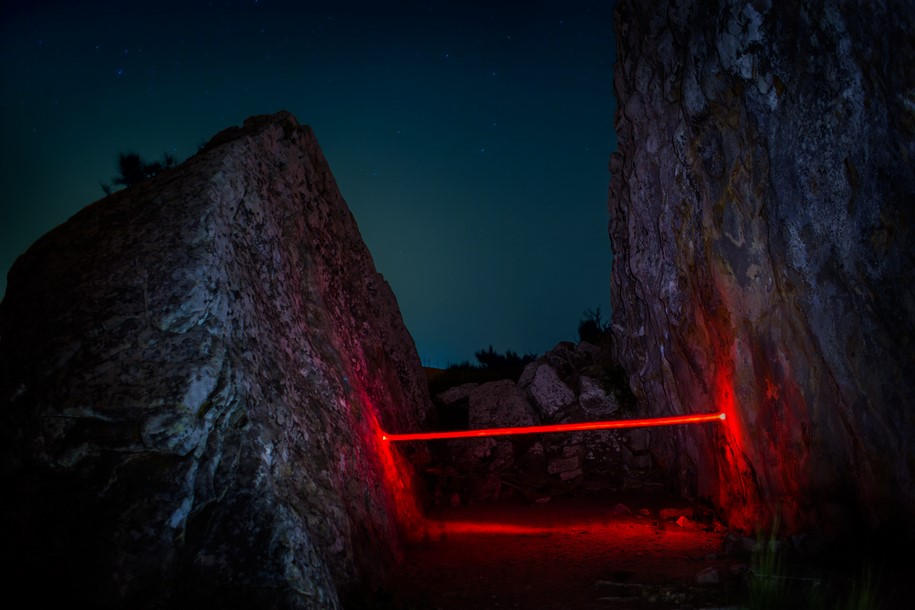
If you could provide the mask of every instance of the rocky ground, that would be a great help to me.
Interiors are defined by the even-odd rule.
[[[623,490],[664,489],[677,479],[665,464],[653,459],[653,445],[668,433],[662,430],[631,429],[454,440],[428,444],[428,451],[412,454],[436,506],[456,506],[506,500],[510,501],[545,502],[557,497],[603,497]],[[516,379],[503,379],[482,383],[468,382],[433,393],[442,428],[520,427],[544,424],[638,417],[635,401],[610,358],[609,348],[582,341],[577,344],[565,341],[524,367]]]
[[[911,561],[883,551],[881,544],[843,541],[828,548],[816,533],[781,539],[764,533],[752,536],[725,528],[709,506],[692,498],[679,485],[675,465],[664,461],[672,432],[662,428],[439,441],[414,446],[408,451],[425,480],[430,507],[425,537],[408,547],[404,562],[388,585],[363,606],[396,610],[480,608],[596,609],[699,608],[896,608],[915,591],[910,583]],[[478,428],[639,417],[644,415],[626,386],[621,386],[608,346],[564,342],[527,365],[516,379],[464,383],[432,392],[442,428]]]
[[[858,548],[851,552],[818,548],[809,535],[774,541],[740,535],[698,515],[691,506],[661,494],[631,493],[619,495],[625,502],[561,499],[542,504],[503,503],[442,509],[431,515],[428,538],[408,548],[406,558],[395,579],[364,606],[388,610],[527,609],[702,609],[785,608],[862,610],[905,608],[915,591],[911,578],[912,562],[901,556],[881,554],[877,548]]]
[[[661,519],[658,509],[647,503],[615,504],[570,500],[529,505],[507,504],[445,509],[432,517],[429,539],[408,549],[406,565],[390,592],[393,607],[454,609],[463,608],[646,608],[720,605],[737,596],[739,576],[746,566],[730,556],[718,556],[725,535],[685,517],[691,510],[683,506],[669,509]]]

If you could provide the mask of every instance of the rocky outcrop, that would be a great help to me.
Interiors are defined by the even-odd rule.
[[[611,160],[610,231],[614,257],[611,291],[616,352],[645,408],[656,415],[722,409],[727,413],[727,425],[684,428],[666,450],[691,490],[714,500],[733,525],[751,528],[778,513],[789,530],[816,525],[833,531],[900,524],[911,534],[915,516],[915,466],[912,461],[915,389],[915,267],[912,229],[915,195],[915,58],[912,3],[721,1],[647,3],[623,0],[617,6],[618,61],[615,70],[619,151]]]
[[[376,580],[398,552],[398,535],[417,519],[409,469],[380,437],[380,429],[419,430],[429,405],[423,372],[393,294],[374,265],[312,133],[287,113],[252,118],[217,135],[202,151],[177,168],[93,204],[36,242],[14,265],[0,313],[0,398],[5,575],[36,604],[46,595],[96,607],[171,607],[203,603],[206,607],[335,608],[341,593]]]

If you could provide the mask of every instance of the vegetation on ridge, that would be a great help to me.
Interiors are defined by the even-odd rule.
[[[132,152],[118,154],[118,174],[112,178],[112,183],[99,183],[106,196],[112,194],[112,185],[128,188],[154,177],[163,171],[175,166],[177,162],[174,156],[168,153],[163,154],[162,161],[146,162],[138,153]]]
[[[450,365],[430,382],[430,390],[433,395],[448,388],[470,382],[483,383],[503,379],[517,380],[526,365],[536,359],[536,354],[520,355],[510,349],[502,353],[496,352],[491,344],[487,349],[475,351],[475,357],[479,364],[473,364],[468,361]]]
[[[579,339],[595,345],[602,345],[610,341],[610,321],[604,322],[602,318],[599,306],[593,310],[589,309],[584,312],[579,322],[578,329]]]

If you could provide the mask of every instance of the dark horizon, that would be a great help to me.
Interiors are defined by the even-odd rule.
[[[379,270],[392,286],[424,364],[438,367],[472,358],[482,348],[542,353],[560,340],[575,340],[578,320],[587,308],[609,313],[610,246],[607,231],[608,158],[616,146],[614,131],[612,2],[547,2],[489,7],[481,3],[410,3],[394,12],[356,1],[330,11],[312,5],[264,1],[157,4],[152,8],[100,2],[85,7],[53,2],[37,8],[26,2],[5,3],[0,24],[3,79],[1,179],[7,200],[1,212],[0,295],[6,291],[6,273],[15,258],[40,236],[103,194],[99,182],[110,182],[118,152],[135,151],[152,160],[168,152],[183,161],[212,135],[251,116],[286,109],[314,130]]]

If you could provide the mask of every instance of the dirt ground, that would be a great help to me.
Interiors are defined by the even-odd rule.
[[[543,504],[510,504],[451,508],[429,515],[429,535],[408,547],[404,559],[380,597],[375,597],[366,607],[385,610],[530,609],[634,610],[677,608],[685,609],[800,608],[807,610],[865,610],[910,608],[915,595],[915,564],[909,546],[857,539],[811,555],[790,550],[798,541],[780,540],[779,561],[767,568],[760,561],[760,540],[725,532],[710,519],[704,521],[689,505],[652,494],[607,500],[555,499]]]
[[[677,523],[671,513],[691,513],[689,507],[665,506],[665,519],[660,518],[657,501],[630,498],[625,502],[554,500],[545,504],[461,507],[430,515],[429,537],[408,547],[406,559],[390,588],[394,607],[408,609],[508,609],[519,608],[568,609],[706,608],[737,603],[739,571],[746,567],[721,554],[724,533],[691,520]],[[704,569],[706,577],[719,580],[716,584],[697,584],[697,577]]]

